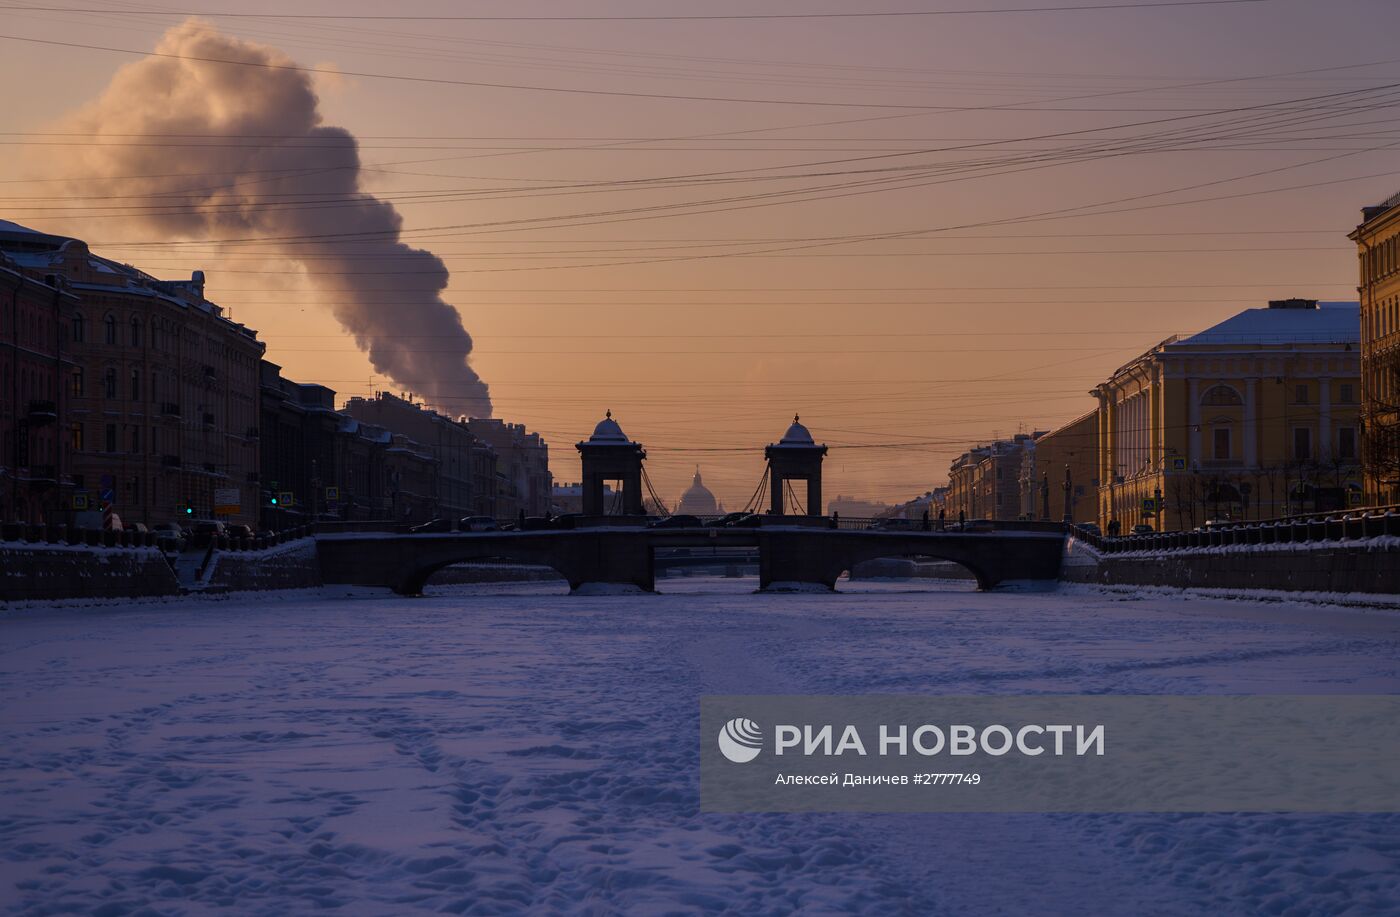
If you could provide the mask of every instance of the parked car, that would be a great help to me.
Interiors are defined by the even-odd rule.
[[[452,530],[452,522],[450,519],[436,518],[419,525],[414,526],[409,529],[410,533],[418,534],[435,533],[450,533]]]
[[[1095,536],[1102,537],[1102,531],[1099,524],[1092,522],[1079,523],[1077,527],[1085,533]]]
[[[163,550],[177,552],[183,549],[186,541],[186,535],[179,524],[171,522],[157,524],[154,528],[157,546]]]
[[[1229,520],[1221,519],[1211,519],[1204,522],[1198,531],[1211,531],[1231,524]]]
[[[1154,534],[1155,530],[1150,524],[1140,523],[1133,526],[1131,530],[1132,535]]]
[[[252,528],[246,524],[236,523],[232,523],[225,526],[227,535],[231,538],[252,538],[254,534]]]
[[[989,520],[982,519],[980,520],[967,520],[964,531],[978,533],[989,533],[995,531],[996,527],[993,522]]]
[[[524,531],[531,531],[555,529],[560,527],[555,520],[549,517],[537,516],[531,516],[524,519],[522,524],[518,526],[519,530]]]
[[[648,528],[662,528],[660,529],[703,527],[703,523],[696,515],[680,514],[667,517],[648,524]]]
[[[468,516],[460,519],[458,527],[461,532],[495,532],[501,529],[494,517],[487,516]]]
[[[745,512],[731,512],[720,517],[708,523],[708,527],[729,527],[739,525],[745,519],[753,514]]]
[[[216,536],[226,535],[226,528],[224,523],[216,521],[201,521],[195,523],[190,540],[196,547],[207,547]]]

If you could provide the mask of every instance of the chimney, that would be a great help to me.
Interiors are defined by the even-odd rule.
[[[1295,310],[1318,309],[1318,300],[1312,299],[1293,298],[1281,300],[1270,300],[1267,307],[1272,310],[1277,309],[1290,309]]]

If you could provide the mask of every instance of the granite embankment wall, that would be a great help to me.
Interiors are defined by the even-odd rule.
[[[205,572],[191,590],[208,591],[262,590],[310,588],[322,585],[314,538],[303,538],[296,541],[259,550],[233,551],[215,551]]]
[[[1148,550],[1102,554],[1083,541],[1068,538],[1061,573],[1062,581],[1110,585],[1345,593],[1400,594],[1400,538],[1391,535],[1345,540],[1309,541],[1278,544],[1249,544],[1152,551]]]
[[[0,542],[0,602],[76,598],[113,598],[174,595],[180,591],[176,576],[161,552],[153,547],[93,547],[74,545]]]

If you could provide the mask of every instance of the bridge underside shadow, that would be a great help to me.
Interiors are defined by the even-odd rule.
[[[730,529],[688,529],[602,528],[531,532],[410,535],[375,533],[322,536],[317,539],[318,561],[324,583],[386,587],[402,595],[419,595],[434,572],[455,563],[502,561],[551,567],[576,590],[587,584],[625,585],[655,591],[655,549],[689,547],[757,547],[759,554],[760,589],[780,588],[786,584],[819,585],[833,591],[839,576],[861,562],[884,557],[915,556],[949,561],[970,569],[981,589],[990,589],[1009,580],[1057,580],[1063,541],[1058,530],[1006,531],[979,533],[842,531],[810,528]]]

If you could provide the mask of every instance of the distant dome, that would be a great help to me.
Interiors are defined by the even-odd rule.
[[[616,421],[612,420],[610,409],[603,420],[598,423],[589,441],[593,443],[628,443],[627,438]]]
[[[799,422],[799,417],[795,415],[794,420],[780,441],[780,445],[814,445],[814,440],[807,428]]]
[[[685,491],[676,510],[676,514],[705,515],[716,515],[719,511],[717,502],[711,491],[703,485],[700,471],[697,465],[693,480],[692,485]]]

